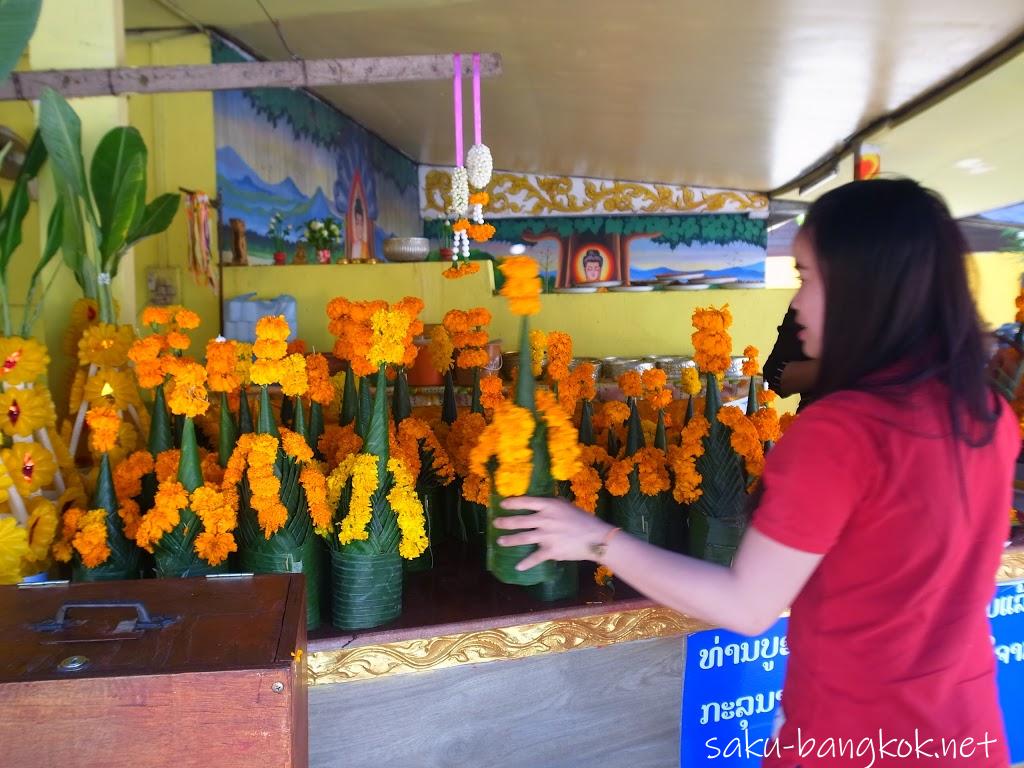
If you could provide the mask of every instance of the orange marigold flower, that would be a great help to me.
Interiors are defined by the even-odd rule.
[[[291,332],[284,315],[268,316],[261,317],[257,322],[256,329],[256,334],[258,339],[286,341]]]
[[[692,337],[695,350],[694,359],[701,370],[708,373],[720,374],[725,372],[731,363],[732,342],[727,330],[732,325],[732,317],[727,304],[720,309],[710,308],[697,308],[693,314],[693,325],[696,330]]]
[[[201,321],[199,315],[193,311],[185,308],[179,308],[175,313],[174,320],[178,327],[187,330],[193,330],[199,327]]]
[[[471,239],[476,242],[487,242],[493,237],[496,231],[494,226],[488,223],[482,224],[471,224],[468,229],[468,234]]]
[[[116,446],[121,424],[121,418],[117,410],[111,406],[92,406],[86,414],[86,421],[90,430],[90,443],[93,450],[98,453],[105,453],[112,450]]]
[[[480,382],[481,392],[481,402],[484,408],[493,409],[497,407],[504,400],[503,391],[503,383],[499,376],[493,375],[489,375],[482,378]]]
[[[191,344],[191,340],[186,334],[176,330],[171,330],[166,336],[166,342],[171,349],[182,351],[188,349]]]
[[[742,366],[742,372],[744,376],[751,377],[756,376],[760,374],[760,367],[757,359],[759,352],[757,348],[749,344],[743,352],[745,359]]]
[[[547,334],[547,374],[552,382],[562,382],[570,375],[569,366],[572,359],[573,349],[572,338],[567,334],[556,330]]]
[[[447,279],[454,280],[478,273],[480,269],[479,263],[471,261],[460,261],[452,263],[451,266],[442,272],[442,276]]]
[[[469,195],[469,201],[470,205],[479,205],[484,206],[488,205],[490,198],[488,193],[484,191],[479,191]]]
[[[514,314],[522,316],[536,315],[540,310],[540,296],[542,285],[539,275],[539,264],[533,259],[526,256],[509,257],[500,263],[499,268],[506,279],[500,293],[510,301],[510,311]]]
[[[643,393],[643,384],[641,374],[634,370],[630,370],[622,374],[618,380],[619,388],[626,397],[640,398]]]
[[[330,406],[335,398],[335,390],[330,378],[329,367],[326,357],[321,354],[311,354],[306,359],[306,369],[309,395],[311,400],[325,407]]]
[[[146,325],[166,325],[170,323],[172,319],[173,307],[159,306],[147,306],[143,311],[141,318],[142,323]]]

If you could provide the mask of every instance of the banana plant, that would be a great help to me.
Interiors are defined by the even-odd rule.
[[[40,12],[42,0],[0,0],[0,82],[6,79],[15,66],[26,47],[36,26]]]
[[[81,146],[81,121],[63,96],[48,88],[40,100],[39,130],[49,155],[58,197],[62,204],[62,249],[64,259],[87,297],[99,300],[101,322],[115,323],[110,282],[117,274],[120,262],[126,252],[141,240],[165,231],[172,222],[180,203],[179,193],[164,194],[147,203],[145,197],[147,182],[147,149],[140,133],[133,127],[116,127],[106,133],[97,145],[87,176]]]
[[[6,204],[0,198],[0,317],[4,336],[11,336],[14,331],[11,313],[9,290],[8,270],[11,260],[22,241],[22,227],[29,208],[29,184],[38,174],[47,158],[47,152],[38,130],[30,141],[25,157]],[[43,272],[55,255],[60,246],[63,223],[63,205],[59,202],[51,212],[44,246],[31,277],[27,294],[20,331],[21,336],[28,337],[41,312],[43,298],[53,280],[43,283]],[[8,144],[0,154],[0,163],[10,146]]]

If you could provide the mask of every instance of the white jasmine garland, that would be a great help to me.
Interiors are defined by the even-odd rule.
[[[463,216],[469,205],[469,192],[467,168],[460,166],[453,169],[451,177],[451,203],[452,211],[458,216]]]
[[[483,189],[490,183],[493,170],[493,163],[491,153],[488,147],[483,144],[474,144],[469,150],[466,157],[466,168],[468,175],[468,182],[474,189]]]

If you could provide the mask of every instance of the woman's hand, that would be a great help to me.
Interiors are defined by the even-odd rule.
[[[508,510],[532,510],[534,514],[496,518],[493,522],[495,528],[520,532],[499,537],[496,542],[502,546],[535,544],[539,548],[516,566],[517,571],[524,571],[547,560],[560,561],[574,561],[592,559],[592,547],[602,542],[613,527],[564,500],[555,498],[516,497],[503,500],[501,507]]]

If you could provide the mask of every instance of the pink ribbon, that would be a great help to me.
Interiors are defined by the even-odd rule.
[[[463,166],[463,118],[462,95],[462,69],[461,54],[455,53],[453,57],[453,82],[454,116],[455,135],[456,167]]]
[[[480,53],[473,53],[473,98],[474,120],[474,140],[477,145],[482,144],[482,130],[481,107],[480,84]]]

